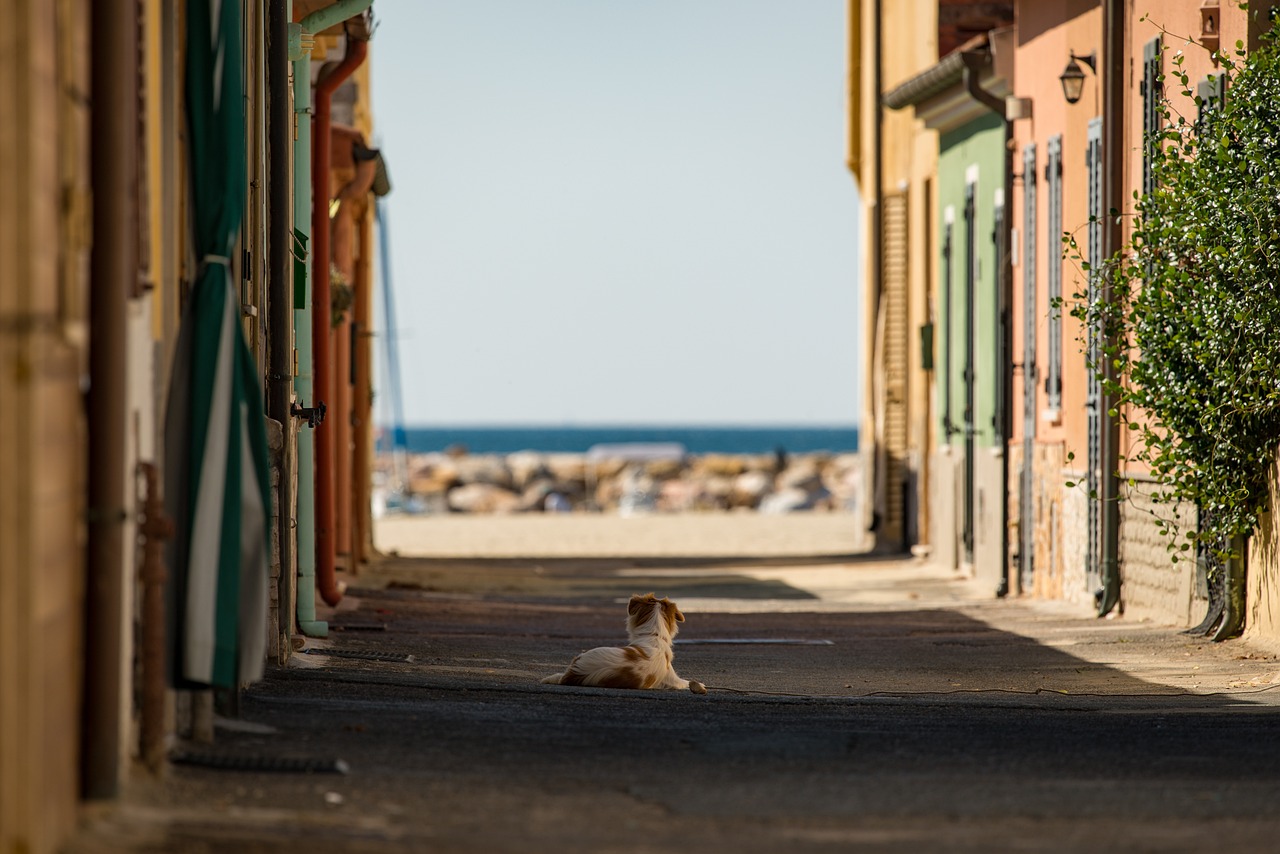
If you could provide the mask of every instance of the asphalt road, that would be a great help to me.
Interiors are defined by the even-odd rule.
[[[403,560],[366,579],[331,620],[335,631],[243,695],[239,719],[220,729],[214,746],[181,746],[196,758],[241,766],[241,770],[175,764],[164,781],[136,786],[123,806],[99,817],[76,850],[269,851],[645,852],[690,849],[743,852],[876,851],[1270,851],[1280,849],[1280,690],[1271,691],[1280,661],[1240,642],[1213,645],[1148,624],[1095,620],[1076,610],[988,600],[952,577],[905,564],[832,559],[820,562],[608,561],[428,563]],[[678,600],[688,615],[675,660],[681,675],[706,682],[707,696],[544,686],[536,681],[588,646],[621,641],[624,596],[652,589]],[[244,769],[339,759],[347,774]]]

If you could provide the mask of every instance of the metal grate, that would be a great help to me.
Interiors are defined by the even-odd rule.
[[[169,756],[172,764],[178,764],[233,771],[295,773],[326,773],[345,774],[349,772],[349,765],[340,758],[277,757],[258,755],[241,755],[218,753],[179,751]]]
[[[302,651],[306,654],[328,656],[349,659],[401,663],[411,663],[416,659],[410,654],[352,650],[336,648],[310,648]]]

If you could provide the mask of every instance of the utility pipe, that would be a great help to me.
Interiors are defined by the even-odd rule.
[[[372,270],[374,199],[366,195],[367,202],[358,223],[358,252],[355,269],[355,333],[352,340],[355,351],[355,377],[353,423],[354,436],[353,483],[353,501],[354,527],[351,558],[354,567],[368,561],[371,553],[371,509],[370,492],[372,461],[372,340],[373,287]]]
[[[127,298],[138,282],[138,200],[137,109],[138,6],[134,0],[99,0],[91,8],[91,145],[93,246],[91,254],[89,394],[88,399],[88,522],[81,786],[86,799],[106,799],[118,796],[121,772],[122,689],[127,677],[122,671],[124,582],[124,532],[128,513],[125,506],[126,468],[126,360]]]
[[[314,430],[300,428],[297,435],[298,496],[297,523],[298,574],[296,611],[299,630],[308,637],[325,637],[328,633],[327,622],[315,619],[315,575]],[[310,36],[297,24],[291,24],[289,35],[290,57],[293,63],[294,108],[293,177],[293,217],[295,230],[306,241],[311,220],[310,170],[311,158]],[[304,407],[315,408],[319,403],[313,395],[311,293],[307,262],[302,262],[303,278],[301,300],[294,303],[294,328],[297,353],[294,386],[298,398]],[[300,255],[308,249],[302,245],[293,245],[293,252]]]
[[[286,3],[267,3],[268,167],[268,313],[269,362],[267,390],[268,415],[282,425],[283,443],[281,471],[276,498],[279,519],[275,530],[280,560],[277,595],[280,620],[274,630],[281,643],[281,660],[287,649],[292,629],[291,610],[293,579],[293,538],[295,534],[292,499],[294,428],[291,412],[293,375],[293,314],[292,269],[290,250],[292,219],[292,176],[289,171],[293,124],[290,112],[288,31],[289,23]]]
[[[367,42],[348,38],[346,55],[332,72],[316,83],[312,162],[312,233],[314,290],[312,304],[312,328],[316,393],[330,399],[334,390],[332,379],[333,369],[330,342],[332,335],[329,278],[330,253],[329,214],[331,95],[363,61],[367,53]],[[334,531],[335,498],[334,491],[335,436],[332,429],[323,427],[317,431],[315,480],[317,580],[322,598],[332,607],[342,600],[343,591],[336,578]]]
[[[333,127],[331,131],[332,167],[351,177],[335,193],[336,210],[330,221],[332,266],[346,277],[351,289],[352,303],[339,325],[335,323],[334,349],[335,387],[335,444],[336,514],[335,539],[336,551],[350,572],[358,572],[359,562],[352,540],[358,511],[357,481],[353,441],[354,425],[354,398],[358,372],[355,363],[358,346],[356,337],[361,327],[357,321],[361,285],[358,279],[359,227],[369,205],[369,194],[377,173],[377,159],[357,155],[357,149],[363,149],[363,137],[352,128]],[[363,478],[369,480],[367,468]]]
[[[345,21],[368,10],[374,0],[339,0],[331,5],[315,11],[303,18],[300,23],[303,31],[309,34],[318,34],[332,26]]]
[[[335,504],[333,538],[336,568],[337,558],[341,558],[343,567],[350,573],[354,568],[351,560],[351,513],[352,461],[351,426],[353,373],[351,369],[353,324],[350,305],[342,320],[334,325],[331,341],[332,348],[333,416],[332,420],[334,451],[333,483]],[[349,278],[349,284],[354,288],[354,282]]]
[[[1121,218],[1111,212],[1122,210],[1124,202],[1124,162],[1127,155],[1124,132],[1126,72],[1125,61],[1125,4],[1120,0],[1104,0],[1102,65],[1103,73],[1103,255],[1105,265],[1121,249],[1123,234]],[[1101,587],[1096,593],[1097,616],[1105,617],[1119,602],[1121,585],[1118,560],[1119,510],[1119,417],[1112,414],[1118,405],[1117,396],[1108,389],[1117,379],[1113,359],[1104,352],[1119,343],[1109,336],[1103,339],[1103,389],[1100,403],[1102,420],[1100,450],[1101,462]],[[1109,275],[1100,276],[1099,299],[1108,305],[1112,299]]]
[[[143,552],[141,575],[143,590],[140,651],[141,673],[141,699],[139,711],[139,737],[141,758],[151,772],[156,775],[162,770],[165,759],[166,637],[166,585],[168,574],[165,559],[166,541],[172,538],[174,531],[173,523],[165,513],[156,465],[144,461],[138,465],[146,486],[139,529]]]
[[[1245,582],[1247,561],[1246,540],[1242,535],[1236,535],[1229,542],[1230,553],[1224,562],[1223,596],[1221,621],[1210,637],[1215,642],[1233,638],[1240,634],[1245,618]]]
[[[883,0],[872,0],[872,41],[874,55],[872,71],[872,85],[874,102],[873,119],[873,148],[872,194],[874,214],[869,225],[872,248],[870,281],[874,289],[874,296],[870,303],[876,319],[873,329],[873,355],[882,353],[885,345],[883,332],[884,292],[882,277],[884,266],[883,227],[884,176],[883,163],[883,116],[885,108],[881,100],[883,92]],[[870,529],[874,534],[877,547],[884,547],[884,526],[887,513],[886,505],[888,466],[886,450],[881,428],[885,417],[884,405],[877,402],[877,396],[872,392],[873,421],[872,500],[873,511]],[[884,382],[876,379],[874,369],[872,373],[872,382]]]
[[[966,51],[960,56],[964,64],[963,81],[969,95],[1001,118],[1004,126],[1004,160],[1002,180],[1003,213],[1000,233],[996,235],[1000,248],[1001,264],[997,271],[998,337],[996,362],[999,370],[996,400],[997,404],[995,417],[1001,453],[1000,527],[1001,531],[1001,576],[996,592],[997,597],[1007,596],[1010,587],[1009,510],[1009,446],[1012,436],[1012,423],[1010,402],[1012,395],[1012,325],[1010,321],[1013,282],[1012,265],[1012,224],[1011,209],[1014,160],[1014,123],[1007,117],[1004,100],[982,88],[979,81],[980,69],[992,60],[989,47],[987,51]]]

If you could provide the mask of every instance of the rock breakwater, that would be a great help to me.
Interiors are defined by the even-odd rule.
[[[517,452],[508,455],[456,452],[412,455],[408,460],[406,480],[395,504],[412,512],[486,514],[565,512],[660,513],[746,511],[774,514],[801,512],[859,511],[864,487],[862,457],[856,453],[828,453],[740,455],[714,454],[698,455],[649,453],[638,459],[620,450],[618,454]],[[377,475],[382,484],[391,482],[391,459],[379,458]],[[379,491],[384,504],[375,511],[386,508],[387,488]]]

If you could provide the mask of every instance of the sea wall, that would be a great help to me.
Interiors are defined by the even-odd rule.
[[[393,460],[382,456],[376,466],[375,513],[406,512],[435,514],[476,513],[605,512],[610,513],[751,511],[772,514],[799,512],[860,512],[863,484],[861,455],[824,453],[743,455],[688,455],[642,461],[577,454],[523,451],[505,455],[456,452],[413,455],[402,468],[404,488],[396,490]]]

